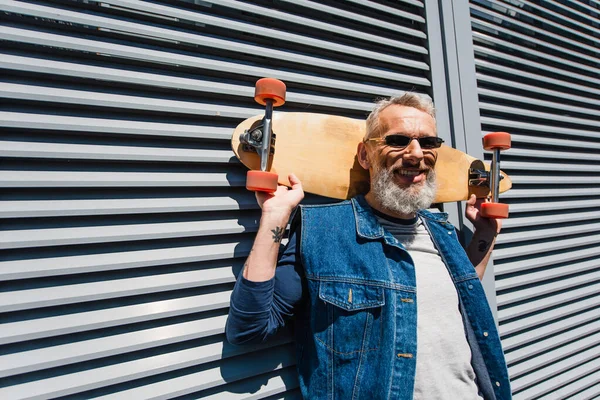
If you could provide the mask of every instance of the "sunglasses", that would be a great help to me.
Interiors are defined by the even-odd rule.
[[[369,141],[385,142],[386,145],[397,148],[404,148],[408,146],[413,139],[417,141],[422,149],[432,149],[439,148],[444,142],[444,140],[438,137],[433,137],[429,136],[416,138],[399,134],[392,134],[382,138],[378,138],[366,139]]]

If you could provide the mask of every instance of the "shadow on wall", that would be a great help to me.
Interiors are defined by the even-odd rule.
[[[244,345],[232,345],[224,339],[221,357],[220,370],[221,377],[227,385],[226,390],[231,393],[243,393],[272,392],[273,386],[278,387],[280,391],[292,390],[298,387],[295,365],[296,363],[292,330],[288,328],[271,337],[263,343],[255,343]],[[232,266],[232,272],[237,279],[242,272],[243,266],[249,250],[246,244],[239,244],[235,251],[235,261]],[[255,239],[253,234],[251,240]]]
[[[280,392],[296,389],[298,385],[295,363],[294,345],[289,331],[277,335],[269,339],[266,343],[241,346],[235,346],[225,342],[222,357],[228,357],[228,359],[222,362],[220,368],[221,377],[227,386],[225,391],[232,393],[246,393],[269,392],[278,386]]]

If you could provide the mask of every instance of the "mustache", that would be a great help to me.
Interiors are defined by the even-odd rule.
[[[378,164],[379,169],[382,170],[387,169],[391,172],[395,173],[402,169],[418,169],[425,172],[434,171],[438,156],[438,152],[433,152],[433,158],[424,157],[418,164],[410,164],[403,159],[396,161],[400,163],[399,165],[392,165],[391,168],[386,165],[386,159],[381,159]]]
[[[424,164],[416,165],[406,165],[402,165],[394,166],[387,170],[391,173],[397,173],[403,170],[417,170],[419,171],[428,173],[434,170],[433,168]],[[384,170],[385,166],[379,166]]]
[[[393,165],[390,167],[387,166],[385,160],[380,160],[377,166],[379,170],[387,170],[392,173],[396,173],[403,169],[410,169],[414,170],[417,169],[426,172],[430,172],[434,171],[435,161],[432,162],[430,166],[424,159],[419,163],[415,165],[409,164],[403,161],[398,165]],[[437,160],[437,154],[436,157]]]

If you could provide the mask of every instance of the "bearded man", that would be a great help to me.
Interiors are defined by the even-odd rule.
[[[501,223],[479,217],[479,204],[473,196],[467,203],[466,215],[476,229],[466,252],[459,243],[455,229],[447,220],[447,214],[428,211],[435,194],[435,167],[437,151],[443,140],[437,137],[433,104],[427,99],[412,93],[379,101],[367,120],[367,133],[357,149],[358,162],[371,174],[370,190],[367,194],[336,204],[297,207],[303,197],[301,182],[290,174],[291,189],[280,186],[274,194],[256,193],[262,211],[260,226],[252,249],[232,294],[226,332],[229,342],[240,344],[266,340],[293,318],[295,324],[299,386],[305,399],[510,399],[511,393],[507,370],[498,334],[481,283]],[[279,244],[291,215],[289,244],[278,259]]]

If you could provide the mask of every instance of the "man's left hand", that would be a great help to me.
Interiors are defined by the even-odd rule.
[[[482,203],[490,201],[487,199],[477,199],[473,193],[466,204],[465,215],[468,220],[472,223],[476,231],[480,233],[492,233],[496,234],[500,232],[502,225],[501,219],[487,218],[482,217],[480,212]]]
[[[481,205],[490,200],[484,199],[477,199],[475,195],[471,195],[466,204],[465,215],[468,220],[473,224],[475,231],[466,250],[467,254],[475,269],[480,280],[484,277],[485,271],[491,255],[497,234],[500,232],[502,225],[501,219],[489,218],[484,218],[481,214]]]

